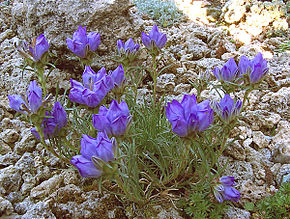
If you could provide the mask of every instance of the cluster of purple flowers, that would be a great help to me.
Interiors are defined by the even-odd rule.
[[[120,136],[125,134],[129,122],[130,122],[131,118],[127,104],[123,101],[119,104],[116,100],[112,100],[111,104],[110,104],[109,108],[104,107],[106,106],[101,106],[99,110],[99,114],[93,115],[93,125],[95,129],[101,132],[106,132],[108,135],[113,136]]]
[[[161,50],[165,45],[167,41],[167,39],[166,34],[162,33],[159,32],[157,25],[154,25],[152,29],[149,33],[149,35],[148,35],[143,32],[141,34],[141,38],[144,45],[149,51],[153,51],[155,49]]]
[[[44,118],[41,127],[44,137],[44,139],[50,138],[55,135],[58,134],[63,127],[66,126],[67,122],[67,114],[59,102],[55,102],[55,103],[51,112],[46,112],[46,116],[49,118]],[[30,130],[35,136],[37,138],[40,140],[40,136],[38,132],[37,132],[35,128],[34,128]]]
[[[73,35],[73,39],[67,38],[67,45],[70,50],[76,55],[81,58],[85,58],[89,50],[93,52],[96,51],[101,41],[100,38],[100,34],[93,32],[91,32],[87,34],[86,29],[86,27],[83,28],[80,24],[79,29],[75,31]]]
[[[237,100],[235,104],[234,100],[229,96],[231,95],[226,94],[223,99],[220,100],[220,102],[215,101],[214,106],[215,111],[218,115],[223,121],[228,122],[232,121],[234,118],[238,116],[241,110],[243,102],[241,100]]]
[[[100,103],[110,90],[112,90],[115,86],[117,87],[122,85],[125,79],[124,74],[123,66],[121,65],[107,75],[105,68],[102,68],[96,73],[92,70],[90,66],[86,66],[82,76],[83,80],[83,84],[73,79],[70,80],[71,84],[71,88],[69,96],[69,99],[73,102],[86,105],[93,108],[100,104]]]
[[[127,104],[124,101],[119,104],[116,100],[113,100],[108,108],[101,106],[99,110],[99,114],[93,115],[93,125],[98,132],[97,140],[84,134],[81,143],[81,155],[77,155],[72,158],[71,163],[76,166],[83,177],[99,177],[104,171],[104,167],[99,163],[112,161],[114,158],[114,151],[116,147],[114,140],[110,140],[107,135],[117,137],[125,134],[126,131],[131,118]],[[123,66],[121,65],[107,75],[104,67],[96,73],[88,66],[86,66],[82,77],[83,79],[83,84],[72,79],[71,80],[71,88],[69,97],[72,102],[88,105],[90,107],[96,107],[111,89],[115,87],[121,87],[125,79]],[[155,25],[149,35],[142,33],[142,40],[146,48],[150,50],[156,48],[160,49],[166,44],[166,35],[159,33],[157,26]],[[117,47],[119,55],[133,60],[140,47],[139,44],[135,44],[131,38],[124,43],[121,39],[117,41]],[[85,57],[85,52],[81,49],[82,52],[78,52],[78,47],[82,41],[86,42],[85,37],[85,30],[80,26],[78,31],[74,32],[73,40],[67,39],[68,46],[75,54],[81,57]],[[75,44],[74,49],[71,45],[74,40]]]
[[[127,104],[123,101],[119,105],[117,101],[113,100],[110,105],[109,110],[104,106],[100,107],[99,114],[93,115],[93,125],[98,131],[98,135],[96,139],[93,138],[87,135],[83,135],[81,142],[81,155],[77,155],[72,158],[71,163],[77,167],[80,173],[84,177],[91,177],[96,178],[100,176],[104,171],[105,166],[102,162],[108,162],[114,160],[114,152],[116,149],[116,143],[113,138],[109,140],[108,135],[116,137],[120,136],[125,134],[129,122],[131,118]]]
[[[36,113],[42,104],[42,92],[41,88],[37,85],[36,81],[31,81],[29,86],[26,92],[26,97],[22,95],[8,95],[9,103],[11,108],[17,111],[25,114],[30,113]]]
[[[31,81],[26,93],[27,97],[19,95],[8,95],[9,103],[10,107],[15,110],[22,113],[27,114],[37,114],[39,110],[44,104],[42,100],[42,92],[41,88],[37,85],[36,81]],[[45,116],[48,118],[44,118],[41,127],[45,139],[52,136],[67,124],[67,114],[59,102],[56,102],[53,107],[52,112],[45,112]],[[34,127],[31,131],[39,140],[40,138],[39,134]]]
[[[126,133],[132,117],[130,114],[127,104],[123,100],[120,104],[113,99],[109,107],[103,106],[99,107],[99,113],[92,116],[92,122],[93,126],[98,132],[96,139],[87,135],[82,134],[80,155],[72,156],[71,163],[79,170],[81,177],[91,177],[96,178],[106,173],[107,163],[114,160],[117,147],[115,137],[121,136]],[[240,112],[242,107],[242,101],[238,100],[236,102],[227,94],[219,102],[215,102],[212,110],[209,99],[198,104],[195,95],[185,95],[180,103],[175,99],[165,107],[165,112],[174,133],[181,137],[191,137],[197,132],[201,132],[205,130],[210,126],[214,119],[214,110],[223,121],[229,122],[236,118]],[[115,70],[107,73],[104,67],[100,69],[96,74],[89,65],[85,67],[82,77],[82,83],[72,79],[70,80],[71,88],[69,98],[72,102],[86,105],[93,108],[99,105],[105,97],[112,89],[123,86],[125,79],[125,74],[123,65],[119,65]],[[241,78],[247,77],[252,85],[260,81],[268,71],[267,63],[260,52],[253,60],[249,60],[246,56],[241,57],[240,61],[238,66],[232,57],[220,70],[217,66],[213,71],[217,79],[223,81],[235,82]],[[8,95],[11,108],[19,112],[27,114],[36,114],[41,106],[46,107],[42,100],[42,92],[41,88],[37,86],[36,81],[32,81],[29,86],[25,97],[20,95]],[[50,138],[58,134],[63,127],[67,125],[67,114],[59,102],[55,102],[51,112],[45,111],[45,117],[42,121],[40,129],[33,128],[31,132],[40,140],[40,130],[43,134],[44,139]],[[81,58],[88,58],[88,53],[96,51],[100,43],[100,34],[93,32],[87,34],[86,28],[81,26],[74,33],[72,39],[67,38],[67,46],[74,54]],[[154,25],[148,35],[142,32],[141,38],[144,45],[152,56],[156,56],[165,45],[167,41],[166,34],[159,32],[157,25]],[[240,194],[234,187],[234,177],[220,177],[220,184],[215,186],[214,195],[220,203],[225,200],[238,201],[240,198]],[[49,45],[43,34],[42,34],[34,40],[30,47],[24,42],[22,48],[18,47],[18,51],[36,62],[48,51]],[[118,54],[132,61],[138,52],[140,46],[137,42],[136,45],[130,37],[124,44],[122,40],[117,41]]]
[[[167,107],[165,107],[167,117],[172,126],[172,130],[181,137],[185,137],[189,136],[195,132],[199,131],[204,131],[213,121],[213,109],[211,109],[209,104],[209,100],[206,100],[198,104],[194,94],[191,96],[186,94],[180,104],[177,100],[173,100],[172,103],[168,103]]]
[[[71,163],[78,169],[82,177],[88,177],[97,178],[103,173],[103,169],[100,163],[96,164],[93,162],[94,158],[99,160],[100,159],[105,162],[108,162],[114,160],[114,152],[116,149],[116,144],[113,138],[110,140],[105,132],[99,132],[96,139],[91,137],[87,135],[83,135],[83,137],[81,140],[81,152],[80,150],[81,155],[76,155],[71,159]]]
[[[134,44],[134,42],[132,38],[128,39],[124,44],[122,40],[118,40],[117,43],[117,47],[119,55],[120,55],[131,56],[129,55],[135,56],[138,51],[140,47],[140,45],[138,43]]]
[[[240,197],[240,192],[234,188],[232,187],[235,186],[234,177],[224,176],[219,179],[220,183],[221,184],[217,184],[214,189],[214,194],[217,200],[221,203],[225,200],[233,201],[235,202],[239,201]]]
[[[217,67],[212,71],[217,79],[222,81],[235,82],[245,77],[247,78],[250,84],[254,84],[259,82],[266,74],[268,71],[267,62],[263,57],[261,53],[258,53],[253,60],[249,60],[246,56],[242,56],[240,59],[239,64],[237,65],[234,59],[230,58],[226,64],[220,69],[221,68]]]
[[[172,129],[174,133],[181,137],[189,137],[196,132],[201,132],[208,128],[213,121],[213,111],[214,111],[220,116],[221,120],[227,123],[233,120],[240,113],[242,105],[242,101],[238,100],[235,102],[230,96],[226,94],[218,103],[217,100],[214,104],[214,110],[210,106],[210,101],[206,100],[198,104],[194,94],[191,96],[186,94],[180,104],[177,100],[174,100],[165,107],[165,111],[167,118],[172,125]]]
[[[90,66],[86,66],[82,76],[83,80],[83,84],[73,79],[70,80],[71,84],[71,88],[69,96],[69,99],[73,102],[84,104],[90,107],[96,107],[103,99],[106,95],[114,86],[113,80],[110,76],[106,74],[106,72],[105,68],[103,68],[96,73],[92,70]]]

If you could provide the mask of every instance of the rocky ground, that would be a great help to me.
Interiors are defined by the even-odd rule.
[[[69,78],[80,78],[82,72],[76,61],[70,58],[71,54],[66,47],[65,39],[71,36],[79,24],[86,25],[88,30],[101,33],[102,41],[98,54],[104,58],[94,64],[95,68],[104,65],[108,70],[117,67],[109,58],[115,48],[117,39],[125,40],[130,37],[140,41],[141,31],[148,32],[156,22],[147,16],[139,14],[137,8],[127,0],[103,0],[97,1],[89,0],[79,1],[69,0],[61,1],[49,0],[43,1],[16,0],[12,1],[0,1],[0,19],[1,23],[0,36],[0,125],[0,217],[9,218],[130,218],[123,205],[114,196],[100,193],[91,186],[92,180],[82,179],[73,167],[67,167],[52,155],[46,152],[30,133],[30,125],[21,121],[9,107],[7,95],[25,92],[28,83],[36,77],[30,72],[26,71],[22,75],[21,65],[23,60],[15,50],[13,44],[22,39],[26,40],[44,33],[51,45],[51,50],[56,56],[55,61],[57,68],[53,70],[48,79],[49,91],[54,93],[58,81],[62,92],[69,87]],[[236,140],[225,152],[220,162],[230,161],[225,173],[235,177],[238,184],[237,188],[242,194],[241,200],[235,207],[231,207],[227,214],[227,218],[250,218],[250,213],[242,209],[243,203],[250,201],[254,202],[277,191],[283,178],[290,174],[289,107],[290,102],[289,73],[289,51],[278,53],[281,44],[289,40],[286,4],[282,1],[269,2],[261,1],[240,1],[217,2],[213,1],[204,1],[200,9],[207,11],[206,17],[195,17],[195,22],[182,17],[175,25],[168,27],[159,27],[160,31],[167,34],[168,40],[162,65],[175,64],[158,77],[158,93],[167,93],[170,97],[179,99],[186,93],[195,92],[188,80],[195,81],[199,74],[225,63],[232,56],[238,60],[242,54],[251,58],[261,51],[268,60],[269,72],[261,91],[253,91],[250,96],[250,105],[242,115],[240,126],[235,131]],[[156,218],[182,218],[176,209],[156,206]],[[182,4],[188,12],[196,1],[181,1],[177,4]],[[215,94],[207,90],[201,93],[202,98],[216,98]],[[139,91],[140,95],[149,94],[148,81]],[[250,37],[247,42],[243,42],[237,37],[241,35]],[[283,28],[284,32],[276,31]]]

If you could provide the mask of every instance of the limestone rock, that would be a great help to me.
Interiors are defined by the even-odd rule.
[[[0,170],[0,194],[4,194],[2,195],[8,194],[13,191],[18,191],[22,183],[21,172],[23,172],[19,169],[11,165],[11,166],[1,169]]]
[[[47,202],[43,202],[41,201],[31,207],[27,211],[22,217],[22,219],[40,218],[43,218],[56,219],[56,218],[49,208],[49,204]]]
[[[251,217],[251,213],[245,210],[235,207],[230,206],[225,215],[225,219],[234,219],[232,218],[239,219],[250,219]]]
[[[34,205],[34,204],[31,199],[32,198],[28,197],[26,198],[21,202],[15,204],[15,211],[19,214],[23,215],[24,214],[29,210],[31,210]]]
[[[80,178],[78,173],[74,169],[71,168],[63,170],[61,174],[62,174],[64,180],[64,184],[66,185],[71,184],[76,184],[76,185],[80,182]]]
[[[36,198],[38,199],[42,197],[46,197],[50,194],[55,191],[55,189],[59,188],[63,182],[63,177],[59,175],[54,175],[53,177],[47,180],[42,182],[41,184],[37,186],[32,189],[30,195],[32,198]]]
[[[233,23],[240,21],[244,15],[246,11],[246,0],[229,0],[222,9],[223,13],[222,16],[223,16],[226,22],[230,24]]]
[[[263,148],[268,147],[270,140],[269,142],[269,138],[266,137],[263,133],[264,132],[258,131],[253,131],[253,141],[259,148]]]
[[[111,50],[116,46],[117,39],[128,39],[129,37],[133,37],[134,33],[138,32],[140,27],[132,24],[132,17],[129,16],[129,9],[131,5],[128,0],[99,0],[101,1],[87,0],[82,1],[68,0],[63,1],[61,0],[40,0],[34,1],[28,0],[24,1],[20,0],[16,0],[13,5],[12,12],[12,24],[16,29],[17,33],[27,39],[39,36],[43,32],[49,41],[52,47],[56,49],[59,54],[63,54],[64,51],[68,51],[66,44],[66,37],[72,37],[73,32],[77,29],[79,25],[86,26],[88,32],[96,32],[101,33],[101,40],[104,48]]]
[[[3,155],[4,155],[10,152],[12,152],[12,150],[10,146],[1,139],[0,140],[0,158],[2,154]]]
[[[276,92],[269,92],[261,98],[261,102],[262,108],[263,109],[271,110],[272,112],[276,112],[283,116],[284,118],[289,120],[290,116],[289,112],[290,98],[290,87],[283,87]]]
[[[24,153],[22,157],[16,162],[15,167],[19,168],[20,169],[24,172],[29,172],[33,170],[34,166],[34,162],[33,155],[31,153],[25,152],[27,153]]]
[[[281,116],[278,114],[263,110],[257,110],[253,111],[241,112],[241,119],[246,121],[247,123],[251,125],[252,130],[260,130],[262,126],[263,127],[268,128],[272,128],[281,120]]]
[[[18,132],[12,129],[6,129],[5,131],[0,134],[0,138],[3,139],[4,142],[8,144],[12,144],[16,142],[18,140],[19,136]]]
[[[281,184],[283,176],[290,173],[290,164],[285,164],[281,166],[276,176],[276,181],[280,184]]]
[[[11,215],[14,210],[12,205],[9,201],[5,199],[0,196],[0,216],[3,215]]]
[[[237,160],[243,161],[244,159],[245,161],[246,156],[244,148],[239,142],[238,140],[237,140],[233,142],[225,149],[224,154],[232,157]],[[234,139],[228,139],[228,141],[232,141]]]
[[[35,146],[36,143],[35,138],[31,133],[31,128],[26,128],[28,129],[23,129],[21,133],[21,140],[19,142],[15,143],[14,151],[18,154],[23,154],[25,152],[32,152],[34,150]]]
[[[288,144],[282,145],[284,144],[281,145],[277,148],[274,150],[272,158],[273,162],[277,163],[286,164],[290,164],[290,144]]]
[[[24,173],[22,176],[23,181],[24,181],[22,185],[21,190],[22,194],[24,194],[24,195],[29,192],[30,192],[32,188],[36,185],[36,181],[34,176],[31,173],[27,172],[29,173]]]
[[[201,40],[197,38],[192,38],[187,42],[188,48],[188,53],[191,53],[193,56],[193,60],[197,60],[207,56],[210,52],[210,50],[207,45],[206,43],[205,43]]]
[[[243,194],[242,197],[244,201],[242,202],[249,202],[247,201],[255,202],[265,197],[270,196],[270,192],[269,194],[266,190],[266,185],[259,186],[251,180],[249,179],[242,183],[239,189],[240,193]]]
[[[17,161],[20,157],[20,156],[11,152],[9,152],[3,155],[0,155],[0,167],[2,168],[7,167],[17,162]]]
[[[235,177],[236,182],[239,184],[240,181],[244,181],[249,179],[253,180],[254,178],[254,174],[253,169],[251,163],[244,161],[233,161],[231,158],[225,170],[225,173],[226,175]],[[228,158],[221,156],[220,161],[221,165],[224,165]]]
[[[173,91],[174,87],[175,87],[175,83],[174,81],[176,76],[173,74],[163,74],[157,77],[157,91],[160,92],[164,92]]]

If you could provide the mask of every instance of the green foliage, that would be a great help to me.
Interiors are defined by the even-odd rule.
[[[246,202],[244,206],[245,210],[249,211],[253,211],[255,207],[255,204],[251,202],[247,202],[247,204]]]
[[[127,94],[126,99],[130,109],[130,113],[134,116],[128,135],[120,142],[120,155],[122,158],[119,164],[121,166],[120,173],[122,184],[125,186],[121,189],[132,192],[129,199],[142,206],[146,204],[155,197],[158,198],[161,193],[167,189],[177,188],[181,182],[185,180],[187,171],[186,169],[190,163],[190,159],[184,156],[184,152],[185,148],[181,139],[171,132],[170,125],[164,113],[164,100],[157,103],[154,107],[147,104],[135,104],[131,95]]]
[[[271,219],[273,218],[278,219],[284,219],[288,218],[290,205],[290,183],[283,183],[280,188],[278,192],[275,195],[264,198],[266,199],[261,200],[255,204],[251,202],[245,203],[244,208],[252,213],[254,219],[256,218]]]
[[[276,52],[280,53],[284,52],[288,50],[290,50],[290,40],[288,40],[288,41],[281,44],[279,49],[275,50]]]
[[[289,214],[290,206],[290,183],[283,183],[278,192],[273,196],[268,197],[263,200],[260,201],[256,204],[257,208],[257,213],[265,219],[273,219],[271,218],[280,219],[288,218]]]
[[[147,0],[135,0],[134,2],[140,11],[144,13],[149,15],[151,18],[155,20],[164,27],[169,26],[176,22],[182,15],[182,12],[178,10],[178,9],[173,1]]]
[[[4,5],[5,6],[11,5],[14,3],[10,0],[5,0],[7,1],[0,2],[0,6]]]
[[[211,185],[207,182],[203,182],[195,185],[191,187],[189,197],[180,201],[179,203],[180,207],[184,208],[185,210],[186,215],[190,216],[190,217],[195,219],[210,218],[218,219],[219,218],[223,218],[223,215],[228,206],[228,202],[220,203],[218,203],[212,195],[211,189]]]

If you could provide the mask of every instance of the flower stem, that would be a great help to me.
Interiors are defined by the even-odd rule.
[[[41,84],[41,86],[45,97],[47,95],[46,82],[44,78],[44,69],[41,65],[41,67],[37,67],[37,72],[38,78]]]
[[[152,56],[153,60],[153,69],[152,76],[154,84],[153,87],[153,106],[155,106],[156,100],[156,94],[157,78],[157,68],[156,55],[153,54]]]

